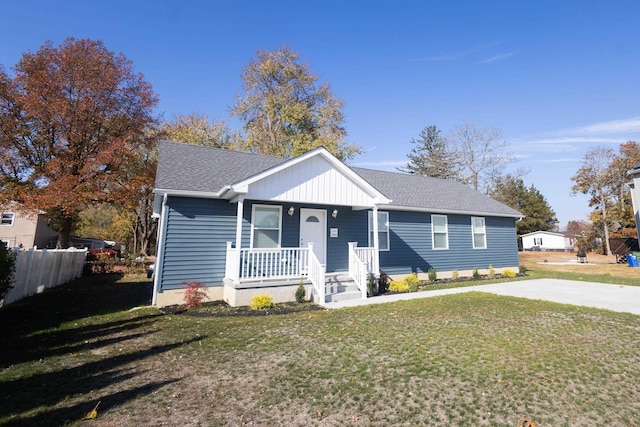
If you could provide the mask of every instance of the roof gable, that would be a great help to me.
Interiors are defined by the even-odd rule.
[[[247,198],[261,200],[283,201],[353,206],[372,206],[376,204],[387,204],[391,201],[360,176],[345,165],[323,148],[318,148],[280,164],[230,186],[229,195],[242,195]]]

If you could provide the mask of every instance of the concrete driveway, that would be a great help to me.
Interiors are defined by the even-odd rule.
[[[625,312],[640,315],[640,286],[626,286],[607,284],[555,279],[536,279],[513,282],[509,282],[450,289],[388,295],[365,299],[349,300],[326,304],[326,308],[338,308],[381,303],[461,293],[473,291],[540,300],[544,300],[567,304],[605,309],[620,312]]]

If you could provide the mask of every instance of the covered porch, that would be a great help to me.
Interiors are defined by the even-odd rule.
[[[379,269],[379,257],[375,247],[358,247],[357,242],[348,242],[348,271],[343,271],[327,273],[325,264],[321,263],[314,251],[314,243],[308,243],[307,247],[287,248],[264,248],[260,249],[244,248],[237,249],[232,242],[227,242],[225,277],[224,283],[227,302],[245,300],[240,294],[264,293],[268,290],[272,293],[287,292],[291,295],[291,289],[303,284],[309,291],[307,296],[321,305],[341,297],[336,295],[350,293],[352,297],[367,298],[367,286],[371,274],[373,280],[377,280]]]
[[[356,288],[361,298],[367,298],[367,282],[371,274],[376,281],[379,274],[379,227],[378,208],[392,202],[358,175],[323,149],[317,149],[230,186],[219,196],[237,205],[235,241],[227,241],[224,285],[230,301],[236,290],[270,288],[268,293],[275,292],[277,287],[298,286],[301,282],[309,288],[308,296],[323,305],[327,294],[327,267],[340,281],[349,282]],[[356,243],[366,241],[365,245]]]

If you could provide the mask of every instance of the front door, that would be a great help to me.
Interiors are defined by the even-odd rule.
[[[300,208],[300,247],[307,247],[309,243],[313,243],[314,247],[314,252],[321,264],[325,264],[326,254],[326,211],[324,210]]]

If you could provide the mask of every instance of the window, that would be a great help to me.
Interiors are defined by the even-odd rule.
[[[389,212],[378,212],[378,229],[379,251],[387,251],[390,249],[389,234]],[[374,230],[373,221],[373,212],[369,211],[368,214],[368,225],[369,247],[374,247],[374,238],[373,234]]]
[[[486,241],[486,237],[485,218],[481,217],[471,217],[472,232],[473,246],[474,249],[486,249],[487,246]]]
[[[0,221],[0,225],[5,226],[12,226],[14,222],[15,217],[15,213],[2,213],[2,215]]]
[[[534,238],[534,245],[541,246],[542,244],[542,238]]]
[[[281,222],[282,210],[280,206],[275,206],[253,205],[252,224],[251,248],[276,248],[280,247],[281,228]]]
[[[435,215],[435,214],[431,216],[432,224],[432,232],[433,250],[444,250],[448,249],[448,230],[447,215]]]

